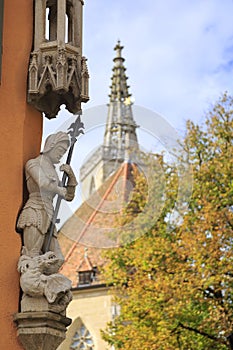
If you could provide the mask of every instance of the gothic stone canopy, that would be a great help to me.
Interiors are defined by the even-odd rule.
[[[83,0],[35,0],[34,29],[34,46],[30,60],[28,76],[28,102],[33,105],[40,111],[45,113],[46,117],[51,118],[56,117],[61,105],[65,104],[70,113],[78,113],[81,109],[81,102],[86,102],[89,100],[88,91],[88,82],[89,76],[86,62],[86,58],[82,56],[82,12]]]

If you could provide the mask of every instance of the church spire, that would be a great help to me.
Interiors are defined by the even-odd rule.
[[[114,59],[113,58],[114,63],[112,79],[111,90],[109,97],[110,97],[110,102],[119,101],[123,101],[131,96],[128,91],[129,86],[127,84],[127,80],[128,78],[125,73],[126,69],[124,66],[124,62],[125,60],[122,56],[122,52],[123,46],[121,46],[119,39],[114,49],[116,51],[116,55]]]
[[[106,124],[103,143],[92,155],[85,163],[80,170],[80,179],[82,183],[82,188],[88,196],[100,187],[106,179],[120,167],[124,163],[138,163],[138,155],[139,147],[136,132],[137,125],[134,120],[133,116],[131,96],[127,82],[126,69],[124,65],[125,60],[122,56],[123,47],[119,40],[114,48],[115,53],[112,78],[111,79],[107,119]]]
[[[136,130],[137,126],[133,118],[132,105],[130,98],[129,87],[127,83],[126,69],[124,65],[125,60],[122,56],[123,45],[122,47],[119,40],[114,49],[116,53],[113,60],[114,64],[113,68],[112,83],[110,89],[110,100],[108,108],[108,115],[104,138],[104,158],[119,163],[123,161],[129,161],[130,156],[129,154],[139,148],[137,139]]]

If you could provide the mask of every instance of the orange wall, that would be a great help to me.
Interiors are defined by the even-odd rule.
[[[0,131],[0,240],[0,349],[9,350],[23,350],[16,339],[16,329],[13,323],[13,314],[18,311],[19,287],[19,276],[16,269],[17,261],[19,257],[21,244],[20,237],[15,231],[15,224],[18,211],[22,203],[23,193],[23,168],[25,161],[39,153],[42,130],[42,118],[40,113],[26,103],[26,94],[28,62],[32,44],[33,22],[33,0],[4,0],[4,7],[3,52],[2,65],[2,79],[0,89],[0,118],[1,122]]]

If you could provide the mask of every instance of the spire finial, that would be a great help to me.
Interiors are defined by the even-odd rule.
[[[116,52],[116,58],[122,58],[122,57],[121,53],[123,48],[125,47],[121,45],[120,40],[119,41],[118,39],[117,44],[114,49]]]
[[[130,96],[128,89],[129,87],[127,84],[127,79],[128,79],[125,73],[126,71],[124,64],[125,59],[122,56],[122,51],[123,47],[120,42],[120,40],[118,40],[116,45],[114,49],[116,52],[115,58],[113,59],[114,63],[111,88],[110,98],[110,102],[117,101],[123,102],[126,98]]]

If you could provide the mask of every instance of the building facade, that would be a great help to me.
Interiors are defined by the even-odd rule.
[[[15,326],[13,320],[14,313],[18,312],[20,291],[19,284],[19,275],[17,271],[17,264],[21,247],[21,236],[16,233],[15,226],[18,213],[24,202],[25,182],[23,172],[24,166],[27,160],[39,154],[42,134],[42,118],[40,113],[27,103],[27,83],[28,65],[33,37],[33,0],[10,0],[4,1],[0,1],[3,12],[1,17],[2,35],[1,75],[0,96],[1,136],[0,140],[1,154],[1,167],[0,196],[1,200],[0,251],[1,260],[0,279],[1,290],[0,309],[0,327],[1,331],[0,348],[8,350],[23,350],[17,339]]]

